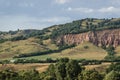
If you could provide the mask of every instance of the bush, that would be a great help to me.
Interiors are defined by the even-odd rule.
[[[88,49],[90,47],[88,46],[84,46],[84,49]]]

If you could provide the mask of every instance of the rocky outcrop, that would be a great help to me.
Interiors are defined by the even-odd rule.
[[[119,45],[120,45],[120,29],[115,29],[113,30],[106,30],[93,32],[89,32],[78,34],[69,34],[62,36],[58,38],[57,38],[56,42],[59,44],[64,44],[62,43],[71,44],[76,44],[77,45],[82,43],[86,41],[88,41],[96,45],[96,46],[100,46],[105,45],[106,46],[113,45],[115,47]]]

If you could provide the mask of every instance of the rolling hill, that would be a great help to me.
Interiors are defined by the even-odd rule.
[[[120,56],[120,18],[105,19],[88,18],[84,19],[78,20],[68,23],[64,24],[56,25],[51,26],[42,30],[31,30],[33,29],[25,30],[21,30],[5,32],[0,32],[0,59],[11,59],[15,57],[18,58],[32,59],[31,58],[43,60],[50,58],[55,59],[63,57],[68,57],[74,59],[90,59],[90,60],[94,59],[99,60],[103,60],[108,54],[106,53],[108,53],[107,49],[103,48],[104,47],[108,48],[106,47],[112,46],[115,48],[114,52],[116,52],[115,56]]]

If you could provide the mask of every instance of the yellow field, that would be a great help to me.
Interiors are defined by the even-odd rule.
[[[105,71],[109,66],[111,63],[103,63],[99,65],[87,65],[85,66],[86,70],[89,70],[94,69],[100,72],[105,72]]]
[[[42,72],[46,70],[50,64],[42,63],[43,64],[35,63],[33,64],[3,64],[5,65],[0,64],[0,70],[11,69],[15,71],[19,71],[26,70],[36,69],[37,71]]]

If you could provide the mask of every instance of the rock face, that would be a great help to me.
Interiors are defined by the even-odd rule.
[[[93,32],[89,32],[78,34],[69,34],[62,36],[58,38],[57,38],[56,42],[59,44],[64,44],[62,43],[71,44],[76,44],[77,45],[82,43],[86,41],[88,41],[92,43],[97,46],[101,46],[105,45],[106,46],[113,45],[114,47],[118,47],[116,46],[120,45],[120,29],[116,29],[112,30],[106,30]]]

